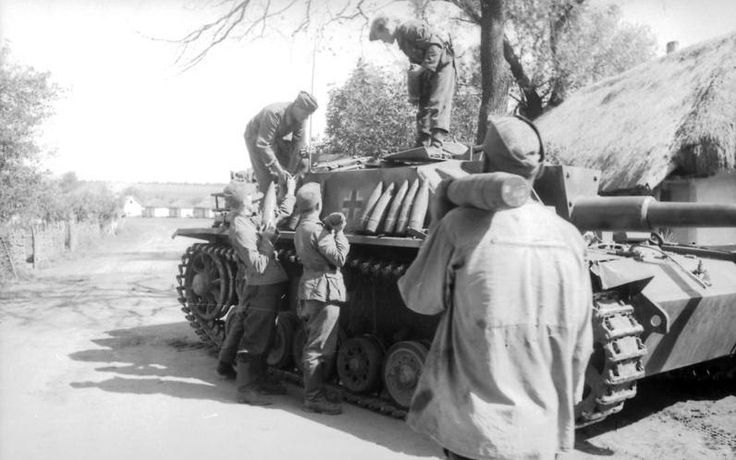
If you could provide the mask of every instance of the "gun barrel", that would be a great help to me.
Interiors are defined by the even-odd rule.
[[[651,196],[632,196],[628,197],[606,197],[580,198],[574,203],[571,215],[571,222],[582,230],[623,230],[642,231],[652,230],[658,227],[736,227],[736,204],[675,202],[659,202]]]

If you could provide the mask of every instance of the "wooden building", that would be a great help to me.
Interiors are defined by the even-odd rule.
[[[664,201],[718,202],[736,203],[736,33],[690,47],[644,64],[576,92],[562,104],[546,113],[536,121],[550,159],[557,163],[600,169],[602,173],[600,193],[604,195],[651,194]],[[672,229],[673,239],[680,242],[708,245],[736,245],[736,229],[700,229]]]

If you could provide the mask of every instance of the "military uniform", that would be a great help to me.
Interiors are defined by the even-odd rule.
[[[427,435],[451,452],[448,458],[495,459],[554,459],[557,453],[574,448],[574,404],[581,399],[587,362],[592,350],[592,294],[583,238],[577,229],[540,204],[530,201],[517,208],[493,211],[462,207],[447,213],[423,244],[415,260],[397,285],[408,308],[423,314],[442,314],[407,416],[407,423],[416,431]],[[484,144],[484,170],[511,172],[532,182],[539,173],[543,157],[542,142],[531,123],[507,116],[491,121]]]
[[[316,214],[302,217],[295,234],[295,246],[303,268],[303,274],[300,280],[298,292],[299,304],[299,315],[306,323],[307,339],[304,350],[304,374],[305,402],[315,401],[324,397],[324,371],[325,365],[335,353],[338,331],[339,305],[346,300],[346,292],[341,270],[349,251],[349,243],[342,230],[334,233],[325,227]]]
[[[258,215],[237,214],[232,217],[229,232],[229,239],[238,256],[237,286],[241,286],[239,293],[239,301],[231,327],[220,351],[219,359],[221,363],[231,363],[237,354],[238,367],[237,380],[239,394],[260,389],[264,381],[266,365],[265,360],[274,332],[274,324],[281,299],[286,293],[286,284],[288,277],[282,266],[274,256],[272,243],[259,237],[259,230],[262,218]],[[279,216],[290,215],[294,205],[294,196],[286,194],[277,212]]]
[[[436,130],[441,130],[445,133],[449,132],[452,103],[456,81],[456,70],[453,51],[448,43],[443,40],[425,24],[419,21],[412,20],[401,24],[397,27],[394,36],[399,47],[409,59],[411,63],[421,66],[424,70],[418,78],[419,94],[417,119],[417,140],[430,139],[433,133],[437,136]]]
[[[277,161],[288,172],[293,173],[298,168],[299,158],[298,152],[305,146],[305,137],[304,122],[297,122],[287,115],[291,103],[286,102],[271,104],[262,109],[247,125],[244,136],[252,167],[260,189],[264,194],[273,180],[271,165]]]

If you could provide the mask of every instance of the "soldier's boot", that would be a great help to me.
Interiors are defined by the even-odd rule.
[[[338,402],[333,402],[328,400],[325,395],[324,374],[324,357],[316,362],[310,362],[305,359],[304,368],[304,409],[307,411],[327,414],[332,415],[336,415],[342,412],[341,404]]]
[[[330,401],[323,396],[319,396],[315,399],[311,400],[305,400],[304,405],[304,409],[309,412],[322,413],[329,415],[337,415],[342,413],[342,407],[340,403]]]
[[[438,128],[431,129],[431,135],[430,146],[441,149],[443,146],[448,134],[446,130]]]
[[[240,353],[238,355],[237,378],[237,402],[257,406],[264,406],[271,405],[273,402],[260,391],[258,386],[259,374],[259,368],[258,357]]]
[[[256,364],[254,364],[258,369],[258,378],[256,385],[257,390],[263,394],[270,395],[283,395],[287,393],[286,387],[282,384],[278,378],[267,373],[267,365],[265,355],[261,355],[257,360]]]
[[[431,143],[431,136],[429,133],[423,132],[418,132],[415,139],[415,147],[429,147]]]
[[[235,380],[237,375],[232,363],[227,362],[223,361],[219,361],[216,371],[219,375],[223,376],[226,380]]]

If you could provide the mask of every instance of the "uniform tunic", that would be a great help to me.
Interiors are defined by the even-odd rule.
[[[417,133],[431,134],[431,129],[442,129],[449,132],[453,93],[455,89],[456,73],[453,53],[445,42],[425,24],[419,21],[412,20],[405,22],[398,26],[395,32],[395,37],[399,47],[409,59],[411,63],[419,65],[425,69],[420,82],[420,89],[419,108],[417,114]]]
[[[262,253],[259,249],[259,240],[258,229],[261,224],[261,217],[256,215],[234,214],[229,229],[229,239],[238,256],[236,282],[239,304],[236,308],[230,328],[219,353],[219,360],[225,362],[232,362],[238,350],[251,355],[260,355],[265,354],[273,333],[273,322],[278,310],[281,297],[285,294],[287,275],[280,263],[275,257]],[[276,212],[276,218],[291,214],[295,200],[293,195],[285,195]]]
[[[265,193],[272,179],[270,167],[276,160],[286,170],[293,174],[298,165],[299,159],[297,152],[305,145],[304,122],[297,122],[287,115],[288,109],[291,103],[285,102],[271,104],[262,109],[247,125],[244,136],[250,159],[260,190]]]
[[[529,203],[521,207],[492,213],[469,208],[458,208],[448,213],[422,246],[416,259],[397,284],[408,307],[422,314],[443,313],[411,404],[407,422],[415,430],[430,436],[443,447],[463,456],[478,459],[554,458],[556,452],[573,448],[574,437],[574,404],[582,395],[585,368],[592,349],[592,296],[583,240],[575,228],[539,204]]]
[[[342,302],[346,300],[345,287],[341,270],[349,251],[349,242],[342,231],[334,235],[319,221],[318,216],[309,216],[302,219],[295,233],[295,247],[303,267],[303,274],[300,281],[298,295],[300,300],[314,300],[324,302]]]
[[[297,252],[303,267],[303,274],[298,288],[299,306],[298,314],[304,322],[307,334],[303,355],[304,399],[314,401],[324,395],[324,368],[336,351],[340,303],[347,299],[341,269],[345,262],[349,251],[349,243],[343,232],[334,233],[325,228],[316,215],[303,217],[296,230],[294,241]]]

